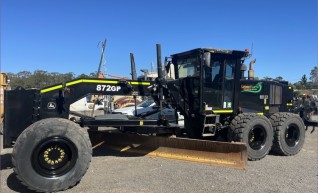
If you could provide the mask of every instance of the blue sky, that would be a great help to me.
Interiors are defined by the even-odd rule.
[[[155,43],[161,43],[163,57],[172,54],[200,47],[205,47],[244,50],[253,46],[253,58],[257,59],[255,66],[255,75],[261,78],[266,76],[274,78],[281,75],[287,81],[298,82],[304,73],[309,78],[310,71],[317,63],[318,42],[317,37],[317,0],[194,0],[162,0],[158,1],[144,0],[133,1],[125,0],[53,0],[1,0],[1,71],[8,72],[43,70],[63,73],[72,72],[77,75],[97,71],[101,50],[101,46],[97,47],[99,42],[107,37],[107,46],[105,56],[107,73],[130,77],[130,66],[129,53],[134,52],[137,70],[152,67],[149,63],[156,62],[156,54]]]

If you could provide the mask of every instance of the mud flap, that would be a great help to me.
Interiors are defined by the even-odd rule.
[[[90,136],[92,143],[95,148],[101,145],[105,146],[119,153],[125,153],[137,155],[144,155],[178,160],[208,164],[239,169],[247,169],[247,146],[243,143],[232,143],[190,139],[182,138],[173,138],[152,136],[148,136],[132,134],[115,133],[99,131],[91,131]]]

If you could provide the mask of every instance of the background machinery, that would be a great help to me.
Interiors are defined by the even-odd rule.
[[[244,61],[250,55],[247,50],[243,51],[200,48],[173,55],[165,62],[164,71],[161,62],[161,49],[158,43],[157,48],[158,78],[154,81],[125,80],[107,79],[78,79],[41,89],[30,89],[26,90],[20,87],[10,91],[5,92],[4,146],[9,147],[14,144],[12,156],[13,166],[18,178],[30,189],[47,192],[63,190],[75,185],[85,173],[89,165],[92,154],[92,144],[89,137],[118,145],[139,144],[142,155],[156,151],[155,156],[210,163],[238,168],[246,168],[246,160],[259,160],[266,156],[271,150],[282,155],[294,155],[300,151],[304,143],[305,134],[304,123],[301,117],[293,113],[293,89],[285,82],[261,81],[253,79],[253,72],[250,68],[248,79],[244,77],[245,66]],[[158,119],[147,119],[147,115],[130,117],[119,114],[107,114],[93,117],[80,115],[78,119],[69,120],[70,115],[69,106],[74,102],[88,94],[146,96],[152,96],[158,106],[154,108],[154,112],[159,113]],[[184,128],[168,121],[163,111],[164,107],[173,108],[184,116]],[[115,133],[92,131],[89,136],[86,127],[105,127],[117,127],[123,133]],[[171,68],[175,69],[174,79],[166,79],[165,75]],[[175,135],[178,137],[159,137],[163,135],[168,136]],[[133,150],[134,146],[130,145],[128,149]],[[215,142],[216,138],[224,142]],[[184,136],[195,139],[185,139]]]
[[[8,85],[8,78],[6,74],[4,73],[0,73],[0,134],[4,133],[3,132],[3,126],[4,110],[4,91],[7,89]]]

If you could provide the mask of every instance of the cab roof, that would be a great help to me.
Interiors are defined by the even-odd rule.
[[[225,54],[232,55],[240,57],[244,57],[248,56],[249,52],[248,50],[243,51],[239,50],[229,50],[225,49],[211,48],[197,48],[192,50],[191,50],[175,54],[171,55],[173,57],[179,57],[185,55],[187,55],[200,52],[208,52],[218,54]]]

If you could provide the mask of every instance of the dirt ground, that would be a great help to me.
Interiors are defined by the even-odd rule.
[[[84,193],[97,192],[120,193],[138,193],[143,192],[147,193],[176,192],[194,192],[198,193],[213,192],[232,192],[253,193],[257,192],[272,193],[297,193],[301,192],[306,193],[317,193],[317,159],[317,131],[311,132],[313,128],[309,128],[306,132],[306,140],[303,148],[297,155],[288,157],[284,156],[268,155],[263,159],[259,161],[248,162],[248,170],[239,170],[213,166],[209,165],[141,156],[121,156],[115,155],[109,152],[102,146],[94,150],[91,164],[86,174],[78,185],[63,192],[66,193]],[[5,149],[1,151],[1,180],[0,187],[1,193],[8,193],[19,192],[28,193],[32,192],[22,185],[16,177],[12,169],[11,158],[12,149]]]

